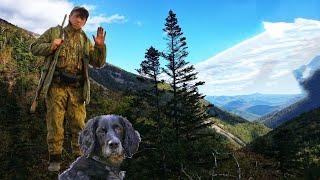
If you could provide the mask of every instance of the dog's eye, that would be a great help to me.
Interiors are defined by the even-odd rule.
[[[117,126],[114,128],[117,133],[121,133],[122,132],[122,128],[121,128],[118,126]]]
[[[100,130],[99,128],[99,133],[106,133],[107,131],[107,129],[105,128],[101,128]]]

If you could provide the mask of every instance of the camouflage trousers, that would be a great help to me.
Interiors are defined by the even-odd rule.
[[[85,106],[83,98],[82,87],[78,88],[69,86],[63,86],[53,83],[50,87],[47,94],[46,101],[47,112],[46,116],[47,130],[47,140],[49,155],[61,155],[62,153],[64,138],[64,121],[65,119],[70,121],[71,131],[71,145],[73,154],[79,155],[81,154],[78,143],[79,132],[84,128],[85,124],[86,113]]]

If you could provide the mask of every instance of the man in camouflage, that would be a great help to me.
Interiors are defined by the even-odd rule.
[[[34,55],[41,56],[45,56],[45,66],[43,70],[47,72],[42,89],[45,95],[47,111],[46,117],[47,129],[47,139],[50,163],[48,169],[51,171],[59,171],[60,167],[64,136],[64,129],[63,124],[65,117],[70,121],[72,137],[71,140],[73,154],[77,155],[81,155],[78,143],[78,138],[79,132],[84,128],[86,114],[85,105],[89,103],[90,99],[90,84],[88,74],[88,65],[95,67],[102,67],[105,63],[106,56],[105,33],[102,27],[97,28],[97,35],[93,37],[95,43],[94,47],[82,29],[88,19],[89,13],[84,7],[75,7],[71,12],[69,16],[69,23],[62,31],[60,26],[50,28],[35,41],[31,46],[31,51]],[[60,47],[57,64],[53,67],[50,63],[54,58],[56,51]],[[64,39],[60,38],[60,33],[63,33]]]

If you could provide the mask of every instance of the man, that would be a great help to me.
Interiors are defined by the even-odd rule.
[[[77,156],[81,155],[78,143],[78,138],[79,132],[84,128],[86,114],[85,105],[89,103],[90,97],[90,84],[88,74],[88,63],[94,67],[102,67],[105,63],[106,56],[105,33],[102,27],[97,28],[97,35],[93,37],[95,44],[93,46],[82,29],[86,22],[89,16],[88,11],[82,7],[75,7],[71,12],[69,16],[69,24],[61,30],[60,26],[50,28],[35,41],[31,46],[31,51],[34,55],[46,57],[45,62],[45,71],[48,72],[43,85],[42,89],[45,95],[47,111],[46,117],[47,129],[47,140],[49,155],[49,171],[59,171],[60,167],[64,136],[64,130],[63,123],[65,118],[70,121],[72,137],[71,142],[73,154]],[[54,67],[50,66],[50,62],[52,62],[56,52],[61,45],[57,63]],[[61,32],[63,35],[63,40],[61,37]]]

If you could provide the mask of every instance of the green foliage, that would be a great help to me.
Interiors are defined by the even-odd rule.
[[[164,82],[160,82],[159,84],[158,82],[158,89],[162,90],[171,91],[172,91],[172,89],[169,84],[168,84]]]
[[[266,134],[271,131],[271,129],[263,125],[264,124],[249,122],[245,122],[234,124],[229,123],[216,118],[213,118],[216,125],[217,125],[227,131],[236,136],[246,143],[249,143],[255,139]]]
[[[239,164],[241,179],[261,179],[265,180],[274,179],[283,179],[284,177],[283,173],[279,170],[279,166],[275,161],[271,159],[267,159],[260,155],[245,149],[241,149],[231,153],[220,151],[216,151],[217,165],[215,169],[215,173],[220,174],[230,174],[234,176],[238,176],[237,170],[235,158]],[[230,179],[232,178],[227,178],[223,176],[218,176],[213,179]],[[235,159],[233,158],[232,155],[234,155]],[[235,177],[231,179],[236,179]]]
[[[279,160],[281,169],[291,175],[301,176],[312,167],[320,167],[319,145],[320,143],[320,110],[319,108],[309,112],[305,113],[294,119],[280,126],[266,135],[253,141],[249,147],[254,151],[273,158]]]

